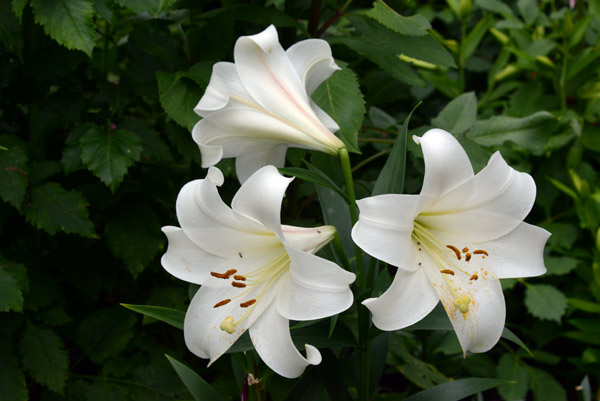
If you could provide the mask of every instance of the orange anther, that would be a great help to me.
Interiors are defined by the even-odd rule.
[[[234,275],[234,278],[235,280],[244,281],[246,280],[246,277],[241,275]]]
[[[255,299],[251,299],[251,300],[244,302],[240,303],[240,307],[246,308],[247,307],[255,303],[256,303],[256,301]]]
[[[458,248],[452,245],[446,245],[446,247],[454,251],[455,254],[458,260],[461,260],[461,256],[460,252]]]
[[[239,282],[234,281],[233,283],[232,281],[232,286],[239,288],[243,288],[246,287],[246,284]]]
[[[234,269],[230,269],[223,273],[211,272],[210,274],[215,277],[218,278],[224,279],[228,279],[229,277],[237,272],[238,271]]]
[[[468,252],[469,250],[469,248],[468,247],[464,247],[462,251],[464,253]]]
[[[486,256],[489,256],[487,252],[488,251],[482,250],[476,250],[472,253],[475,254],[482,254]]]
[[[471,253],[467,253],[465,257],[465,259],[467,262],[470,261],[471,257]]]
[[[446,274],[453,275],[456,273],[452,270],[448,269],[443,269],[445,270],[441,270],[440,272]]]
[[[221,301],[214,305],[214,308],[216,308],[227,304],[232,300],[230,299],[226,299],[222,301]]]

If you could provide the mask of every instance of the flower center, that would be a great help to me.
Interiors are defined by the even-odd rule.
[[[234,269],[230,269],[223,273],[215,272],[209,273],[216,278],[226,280],[231,280],[231,284],[235,292],[240,291],[234,297],[222,300],[213,306],[215,309],[228,304],[233,300],[246,299],[239,303],[239,307],[247,310],[237,322],[232,316],[228,316],[220,323],[220,329],[230,334],[234,333],[236,327],[248,317],[251,312],[267,291],[289,267],[290,259],[288,253],[284,251],[269,262],[250,271],[244,275],[238,274],[238,270]],[[248,299],[248,293],[253,290],[257,286],[263,286],[259,293],[255,298]]]
[[[480,249],[472,251],[466,246],[461,249],[455,245],[449,244],[445,245],[423,225],[415,220],[412,234],[412,238],[415,243],[419,251],[426,250],[438,269],[450,291],[453,297],[453,306],[465,315],[468,311],[472,300],[468,295],[458,293],[449,277],[455,276],[456,272],[460,275],[467,276],[469,281],[479,280],[478,272],[470,273],[464,268],[472,259],[474,255],[479,256],[483,259],[489,256],[487,251]],[[462,267],[456,262],[465,260]]]

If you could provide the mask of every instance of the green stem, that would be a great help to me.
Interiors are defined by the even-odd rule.
[[[346,189],[350,203],[349,208],[351,218],[352,226],[354,226],[358,220],[358,210],[356,204],[356,198],[352,175],[352,170],[347,149],[343,147],[338,152],[346,185]],[[361,289],[365,289],[365,272],[363,272],[362,250],[355,244],[356,266],[358,279],[357,281]]]
[[[361,168],[367,164],[378,158],[390,153],[392,148],[391,147],[383,150],[363,160],[357,164],[352,168],[352,173],[354,173]]]
[[[349,271],[352,271],[350,262],[343,247],[343,245],[339,236],[339,234],[336,230],[336,234],[333,240],[332,239],[332,244],[337,254],[338,254],[345,269]]]
[[[559,90],[561,102],[561,109],[563,114],[567,110],[566,93],[566,79],[568,56],[568,50],[566,41],[563,37],[563,60],[560,77],[559,82]]]

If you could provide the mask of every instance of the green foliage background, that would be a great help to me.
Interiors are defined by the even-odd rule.
[[[490,353],[464,356],[440,309],[410,329],[386,334],[372,328],[371,391],[374,400],[457,399],[467,396],[490,400],[599,400],[598,381],[600,374],[600,127],[600,0],[577,1],[572,9],[566,1],[449,0],[442,2],[305,0],[301,1],[83,0],[0,0],[0,280],[0,399],[5,400],[139,400],[236,399],[245,391],[250,399],[291,400],[348,400],[356,398],[356,308],[335,319],[291,328],[296,342],[308,342],[322,349],[324,361],[293,382],[273,374],[258,359],[244,337],[209,369],[185,348],[180,325],[186,306],[197,288],[170,277],[159,264],[167,243],[159,227],[176,223],[174,201],[182,184],[205,175],[189,131],[199,118],[192,111],[208,83],[213,62],[231,59],[236,38],[276,24],[284,47],[314,35],[329,41],[342,69],[316,91],[313,98],[341,125],[339,134],[351,151],[358,198],[392,191],[419,192],[422,178],[422,155],[409,137],[436,126],[456,134],[478,171],[497,149],[514,168],[533,174],[539,191],[529,221],[553,232],[545,252],[548,273],[540,278],[504,280],[508,333]],[[307,225],[324,221],[337,226],[348,254],[352,256],[343,178],[334,157],[296,150],[288,152],[287,172],[299,177],[288,190],[283,216],[285,223]],[[395,268],[377,264],[374,296],[389,286]],[[229,179],[222,192],[226,200],[236,191],[232,160],[227,159],[219,165]],[[262,381],[249,387],[244,385],[248,372]],[[417,103],[422,102],[407,124],[407,116]],[[408,158],[398,158],[405,147]],[[354,294],[360,300],[372,294]]]

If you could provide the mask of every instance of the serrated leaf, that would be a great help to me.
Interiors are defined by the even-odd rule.
[[[527,117],[521,118],[516,118],[504,116],[499,116],[493,117],[487,120],[477,121],[470,130],[466,134],[470,139],[483,146],[498,146],[507,141],[511,141],[519,146],[529,150],[535,155],[539,155],[543,153],[546,143],[552,132],[552,124],[556,123],[555,117],[547,111],[540,111]]]
[[[536,317],[541,319],[552,320],[559,322],[566,310],[567,306],[567,300],[563,293],[561,292],[553,286],[544,284],[537,285],[528,285],[526,289],[524,302],[529,312]]]
[[[87,168],[91,171],[114,192],[122,181],[127,171],[128,167],[140,159],[142,149],[141,140],[138,135],[133,132],[117,128],[113,131],[105,132],[99,127],[95,126],[83,134],[79,141],[82,159]]]
[[[180,125],[189,130],[191,130],[196,123],[200,118],[193,110],[202,96],[202,91],[198,85],[193,81],[185,76],[186,73],[173,74],[165,72],[159,71],[155,73],[158,83],[159,99],[163,108],[172,119]]]
[[[160,320],[173,326],[183,331],[184,324],[185,312],[170,308],[158,306],[144,305],[121,304],[121,306],[131,310],[156,319]]]
[[[528,367],[529,378],[530,386],[533,392],[533,396],[534,401],[566,401],[567,399],[565,390],[550,374],[540,369]]]
[[[22,16],[22,12],[29,2],[29,0],[12,0],[12,10],[19,20],[19,22],[21,22]]]
[[[122,259],[130,272],[135,277],[144,270],[157,254],[163,250],[164,238],[160,230],[161,225],[157,215],[148,205],[143,204],[130,208],[124,208],[119,212],[115,213],[111,221],[107,223],[104,238],[107,244],[115,256]]]
[[[31,193],[31,202],[26,204],[24,210],[27,221],[39,229],[42,229],[51,235],[59,231],[77,234],[86,237],[91,237],[95,236],[94,227],[88,216],[87,208],[87,202],[80,192],[75,190],[67,191],[58,184],[53,182],[49,182],[41,186],[33,186]]]
[[[408,17],[402,16],[381,0],[379,0],[373,3],[373,8],[365,14],[398,33],[411,36],[422,36],[427,35],[427,29],[431,28],[431,26],[425,18],[419,15]]]
[[[92,123],[84,123],[79,125],[78,125],[71,130],[65,142],[65,147],[64,147],[61,161],[65,174],[69,174],[80,169],[85,168],[81,156],[81,150],[79,142],[82,136],[91,129],[97,129],[97,126]]]
[[[165,355],[167,359],[179,377],[196,401],[211,400],[218,401],[222,401],[224,400],[206,381],[190,368],[168,355]]]
[[[518,359],[513,354],[505,353],[500,358],[496,367],[497,378],[515,382],[510,384],[505,384],[498,387],[498,391],[499,393],[505,401],[517,401],[525,398],[528,390],[528,375],[526,369],[520,364]]]
[[[0,42],[4,44],[5,47],[11,50],[21,58],[22,57],[23,41],[20,24],[18,19],[11,11],[11,6],[9,1],[5,0],[0,3]]]
[[[158,132],[151,127],[148,123],[140,120],[128,120],[120,124],[120,128],[136,133],[141,138],[143,149],[142,157],[145,159],[152,159],[158,161],[168,162],[173,160],[171,153],[168,146],[160,136]]]
[[[404,401],[427,401],[434,400],[457,401],[469,396],[507,383],[505,380],[486,378],[468,378],[466,379],[460,379],[437,385],[417,393],[404,399]]]
[[[432,124],[437,128],[443,129],[455,135],[461,134],[471,128],[475,122],[477,114],[477,100],[474,92],[468,92],[457,97],[447,104],[441,112],[436,117],[432,119]]]
[[[21,312],[24,301],[23,296],[17,279],[6,270],[0,266],[0,312],[6,312],[10,310]]]
[[[545,267],[546,265],[548,275],[562,275],[567,274],[576,268],[577,264],[579,263],[578,259],[570,257],[560,257],[546,256],[544,259]]]
[[[36,21],[43,26],[46,33],[60,44],[70,49],[75,49],[84,51],[90,57],[95,44],[95,29],[93,21],[94,11],[91,1],[83,0],[31,0],[31,6],[34,12]]]
[[[9,203],[20,211],[22,202],[26,191],[28,179],[27,164],[29,159],[24,149],[16,143],[15,139],[7,134],[0,136],[0,143],[5,149],[0,149],[0,196],[4,201]]]
[[[93,363],[99,364],[109,358],[117,355],[124,350],[127,345],[134,335],[134,326],[136,322],[136,317],[120,308],[113,308],[97,311],[87,317],[80,324],[75,334],[75,340],[80,346]]]
[[[345,144],[349,151],[360,153],[357,140],[358,132],[361,128],[364,116],[366,112],[364,99],[361,92],[356,74],[348,68],[346,63],[337,60],[337,63],[342,69],[336,72],[327,80],[320,85],[312,95],[312,99],[330,116],[339,124],[340,130],[336,133]]]
[[[0,393],[6,400],[19,401],[25,401],[29,399],[24,375],[12,348],[10,339],[0,337]]]
[[[166,10],[174,4],[176,0],[137,0],[133,1],[129,0],[116,0],[116,3],[133,11],[139,13],[147,13],[151,15],[156,15],[161,13]]]
[[[402,126],[398,131],[398,135],[384,166],[379,174],[372,191],[372,196],[394,193],[401,194],[403,191],[405,176],[408,127],[412,115],[420,103],[413,108],[413,109],[406,118]]]
[[[22,365],[39,384],[43,385],[56,392],[62,394],[68,375],[69,358],[62,341],[51,329],[43,328],[27,323],[22,339],[19,345]]]
[[[314,169],[313,171],[301,168],[292,167],[286,168],[280,168],[278,169],[280,173],[292,176],[299,178],[304,181],[323,186],[323,187],[332,189],[338,193],[344,200],[349,205],[348,195],[343,191],[327,176],[315,167],[311,165]]]

